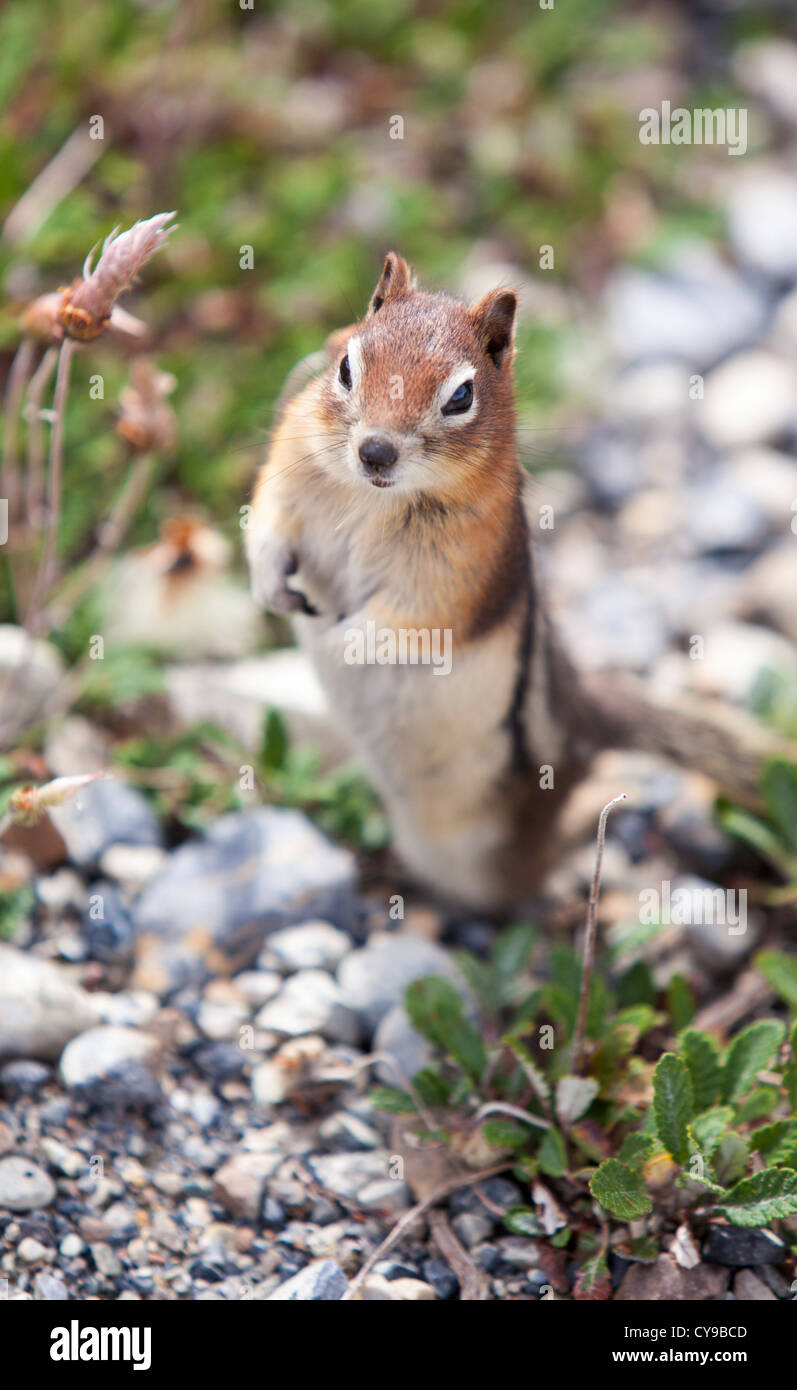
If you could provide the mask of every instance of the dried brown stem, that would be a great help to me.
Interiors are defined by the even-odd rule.
[[[578,1013],[572,1048],[571,1070],[574,1075],[578,1075],[581,1068],[594,958],[600,881],[607,820],[611,809],[620,802],[627,799],[627,793],[622,793],[604,806],[600,814],[597,833],[596,858],[587,908],[585,940],[583,950],[581,986]]]
[[[58,359],[58,348],[48,347],[31,379],[27,394],[24,413],[27,424],[27,460],[26,507],[28,522],[33,529],[40,530],[42,525],[42,514],[45,454],[42,409],[42,400]]]
[[[46,529],[42,557],[24,627],[34,633],[38,624],[40,606],[52,583],[55,569],[58,528],[60,517],[63,463],[63,445],[64,421],[72,358],[75,350],[74,344],[66,338],[59,351],[54,398],[49,457],[47,510]]]
[[[21,342],[14,356],[7,379],[4,404],[4,420],[2,466],[2,477],[0,481],[0,494],[8,503],[9,523],[16,518],[20,493],[20,479],[18,447],[20,412],[26,385],[34,359],[35,347],[32,339],[26,337]]]

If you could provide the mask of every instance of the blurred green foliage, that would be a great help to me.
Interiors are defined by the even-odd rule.
[[[240,505],[247,497],[280,386],[291,365],[331,330],[361,313],[386,249],[395,245],[416,265],[424,282],[460,289],[463,264],[504,264],[531,280],[591,293],[616,257],[647,257],[684,228],[711,231],[716,222],[682,175],[685,152],[661,149],[652,161],[637,140],[639,106],[671,76],[685,96],[732,95],[726,69],[708,56],[770,22],[766,5],[731,14],[696,14],[684,2],[646,13],[618,0],[570,0],[545,10],[524,0],[253,0],[253,9],[199,0],[14,0],[0,11],[0,208],[5,216],[74,132],[102,114],[106,134],[97,161],[19,242],[0,241],[6,308],[0,320],[0,348],[6,369],[17,339],[16,314],[28,299],[74,278],[91,246],[114,227],[174,206],[181,228],[126,302],[148,322],[158,362],[178,377],[179,448],[139,513],[130,541],[151,540],[160,518],[176,506],[198,506],[237,542]],[[130,343],[107,336],[78,356],[69,403],[61,555],[69,565],[84,555],[125,474],[128,459],[111,426]],[[532,467],[557,455],[563,406],[574,390],[563,364],[575,334],[564,313],[527,316],[520,328],[518,366],[525,453]],[[646,207],[639,227],[618,235],[617,199]],[[88,378],[98,372],[105,378],[104,402],[89,400]],[[539,270],[539,247],[555,246],[555,269]],[[239,268],[242,246],[253,247],[254,269]],[[13,613],[9,592],[0,595],[0,617]],[[391,139],[391,119],[404,121],[403,139]]]

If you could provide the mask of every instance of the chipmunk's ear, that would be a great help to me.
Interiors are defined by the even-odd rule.
[[[496,289],[488,293],[470,309],[471,318],[485,353],[499,369],[506,362],[511,362],[514,355],[514,327],[518,303],[517,294],[514,290]]]
[[[391,251],[387,254],[381,276],[370,301],[368,314],[376,314],[384,303],[399,295],[409,293],[413,288],[413,277],[408,265],[402,257]]]

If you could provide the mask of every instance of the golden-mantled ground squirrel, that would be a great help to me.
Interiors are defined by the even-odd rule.
[[[391,252],[362,322],[332,334],[324,350],[296,368],[281,399],[273,441],[256,485],[246,543],[256,599],[269,609],[293,615],[296,632],[326,690],[333,716],[358,752],[388,808],[397,849],[416,876],[444,896],[487,910],[516,903],[535,882],[557,849],[557,814],[599,748],[645,748],[704,770],[745,803],[754,801],[766,736],[733,712],[662,708],[630,684],[578,676],[555,638],[536,576],[516,443],[513,368],[516,294],[497,288],[470,308],[442,293],[419,292],[404,260]]]

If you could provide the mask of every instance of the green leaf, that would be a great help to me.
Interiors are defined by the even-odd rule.
[[[563,1138],[559,1131],[554,1128],[546,1131],[537,1153],[541,1171],[552,1177],[562,1177],[568,1170],[567,1156]]]
[[[722,1186],[727,1187],[741,1178],[746,1171],[749,1157],[749,1146],[745,1138],[733,1131],[729,1131],[722,1138],[715,1152],[713,1166],[717,1179]]]
[[[789,854],[780,839],[766,823],[749,813],[720,798],[717,803],[717,818],[724,829],[753,848],[764,858],[769,860],[785,877],[789,877],[792,865]]]
[[[785,1037],[785,1026],[777,1020],[761,1020],[748,1026],[735,1038],[728,1052],[723,1069],[722,1100],[735,1101],[750,1087],[759,1071],[767,1065]]]
[[[727,1194],[718,1210],[732,1224],[749,1227],[765,1226],[774,1220],[797,1214],[797,1171],[789,1169],[778,1169],[768,1168],[740,1182]]]
[[[628,969],[620,980],[617,989],[617,997],[618,1007],[624,1008],[640,1004],[654,1005],[657,992],[649,965],[643,961],[638,961]]]
[[[711,1106],[718,1096],[722,1080],[722,1068],[719,1051],[714,1039],[707,1034],[690,1029],[683,1033],[679,1039],[679,1051],[688,1069],[693,1090],[695,1109],[698,1113]]]
[[[405,1005],[412,1027],[424,1037],[447,1052],[475,1081],[479,1080],[486,1064],[486,1051],[479,1035],[464,1018],[462,1000],[451,983],[438,977],[430,977],[412,983],[405,992]]]
[[[733,1107],[729,1106],[721,1106],[714,1109],[708,1110],[696,1117],[690,1126],[691,1132],[700,1151],[706,1158],[710,1159],[733,1121],[734,1116]]]
[[[657,1140],[652,1136],[633,1131],[625,1137],[622,1143],[619,1155],[620,1160],[632,1167],[641,1168],[657,1149]]]
[[[497,1148],[515,1150],[524,1148],[529,1143],[530,1131],[528,1127],[508,1119],[485,1120],[481,1130],[483,1137],[489,1145]]]
[[[783,1075],[783,1082],[792,1111],[797,1111],[797,1023],[794,1024],[790,1036],[790,1058]]]
[[[764,1156],[767,1166],[793,1168],[797,1165],[797,1120],[783,1120],[760,1128],[750,1136],[750,1146]]]
[[[780,1095],[779,1089],[773,1085],[760,1085],[751,1091],[742,1101],[737,1104],[735,1117],[737,1126],[742,1126],[759,1120],[770,1114],[777,1103]]]
[[[618,1159],[612,1158],[604,1161],[595,1172],[589,1184],[590,1190],[600,1205],[619,1219],[630,1221],[640,1218],[652,1209],[652,1200],[646,1191],[640,1174]]]
[[[423,1104],[429,1107],[433,1107],[446,1105],[449,1101],[451,1093],[451,1087],[445,1079],[432,1067],[427,1067],[418,1071],[413,1077],[413,1086]]]
[[[500,932],[495,941],[490,954],[490,960],[495,976],[501,1004],[510,1003],[517,998],[518,984],[522,990],[522,981],[517,980],[525,969],[534,947],[539,937],[539,929],[531,923],[521,922],[512,925]]]
[[[508,1208],[504,1215],[504,1222],[507,1228],[516,1235],[537,1236],[543,1234],[543,1229],[537,1213],[530,1207],[519,1205]]]
[[[793,1013],[797,1014],[797,960],[792,956],[784,952],[771,950],[758,953],[754,960],[755,966],[765,978],[775,993],[786,1002]]]
[[[289,738],[285,721],[278,710],[272,708],[267,710],[263,724],[260,754],[261,761],[265,769],[272,772],[285,769],[289,750]]]
[[[654,1070],[654,1107],[658,1137],[672,1156],[679,1162],[684,1162],[688,1159],[689,1151],[687,1128],[693,1112],[693,1095],[689,1073],[683,1061],[673,1053],[665,1053]]]
[[[597,1254],[586,1261],[578,1271],[573,1289],[573,1298],[578,1301],[605,1301],[611,1297],[611,1278],[607,1262],[603,1254]]]
[[[384,1086],[375,1088],[370,1093],[370,1099],[375,1108],[390,1113],[415,1113],[416,1105],[409,1093],[393,1087]]]
[[[784,841],[791,851],[797,851],[797,767],[783,759],[773,759],[765,765],[761,779],[761,790],[769,816]]]
[[[694,1016],[696,1006],[693,994],[684,976],[677,972],[671,977],[667,991],[667,1004],[671,1019],[673,1031],[678,1033],[688,1026]]]

